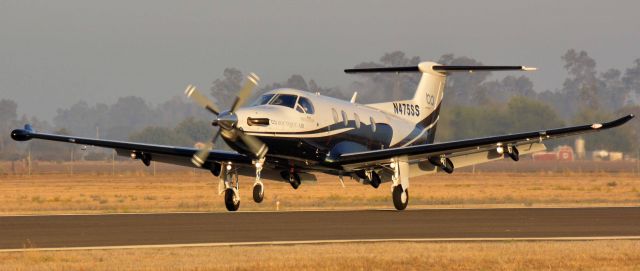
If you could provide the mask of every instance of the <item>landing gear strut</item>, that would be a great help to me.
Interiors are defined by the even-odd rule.
[[[262,159],[255,162],[256,174],[255,173],[256,178],[253,187],[253,200],[257,203],[261,203],[264,199],[264,186],[260,179],[261,177],[261,172],[263,164],[264,159]]]
[[[233,169],[230,163],[226,165],[224,176],[224,195],[225,205],[228,211],[238,211],[240,203],[240,198],[238,190],[239,188],[239,181],[237,172]]]
[[[392,196],[394,207],[398,210],[404,210],[408,206],[409,198],[408,188],[409,186],[409,166],[405,156],[393,159],[395,160],[390,164],[390,168],[393,170],[392,181],[393,182],[392,189]]]

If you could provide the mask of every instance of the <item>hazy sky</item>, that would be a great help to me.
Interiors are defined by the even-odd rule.
[[[181,94],[187,84],[193,83],[206,90],[215,78],[220,77],[225,66],[258,73],[265,83],[285,80],[294,73],[315,79],[321,86],[346,86],[353,79],[341,71],[365,60],[377,60],[383,53],[398,50],[426,59],[436,59],[445,52],[469,56],[488,64],[507,64],[536,66],[541,70],[529,74],[538,90],[559,88],[565,75],[560,57],[569,48],[583,49],[596,59],[599,69],[630,67],[634,58],[640,58],[640,1],[345,1],[97,1],[53,1],[1,0],[0,5],[0,97],[18,101],[20,112],[50,120],[58,107],[66,107],[82,99],[92,104],[98,101],[112,103],[118,97],[128,95],[140,96],[155,104]]]

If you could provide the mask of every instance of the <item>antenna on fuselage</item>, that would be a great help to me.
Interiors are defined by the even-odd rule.
[[[353,94],[353,95],[350,101],[351,103],[355,103],[358,92],[356,90]]]

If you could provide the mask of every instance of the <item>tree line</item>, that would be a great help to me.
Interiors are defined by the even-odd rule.
[[[597,69],[595,60],[585,52],[571,49],[561,56],[568,75],[562,86],[552,90],[536,91],[534,84],[526,75],[510,75],[493,80],[490,72],[454,73],[447,78],[439,125],[437,129],[436,140],[443,141],[541,129],[609,120],[630,113],[640,113],[638,98],[640,94],[640,58],[630,63],[631,67],[620,69],[611,68],[602,72]],[[215,129],[209,124],[213,116],[179,95],[161,104],[152,105],[139,96],[120,97],[114,104],[97,103],[92,105],[82,100],[67,108],[58,109],[51,123],[40,120],[34,116],[17,116],[17,103],[8,99],[0,99],[0,159],[7,160],[21,159],[29,148],[38,149],[34,154],[34,159],[51,160],[68,160],[71,152],[78,149],[63,143],[34,141],[26,144],[18,144],[9,138],[10,131],[28,122],[37,130],[116,140],[129,140],[158,144],[192,146],[196,143],[209,140]],[[420,75],[411,73],[393,74],[364,74],[356,76],[351,84],[345,87],[329,86],[320,86],[312,79],[305,79],[302,75],[294,74],[286,80],[262,86],[255,92],[254,97],[275,88],[290,87],[348,100],[354,91],[358,91],[358,102],[366,103],[406,99],[412,96],[417,86]],[[585,136],[588,150],[604,149],[637,153],[640,125],[636,120],[620,128]],[[220,78],[213,80],[208,92],[222,108],[229,108],[244,79],[243,71],[233,68],[226,68]],[[400,51],[383,54],[377,61],[365,61],[355,66],[358,68],[416,65],[424,60],[417,56],[411,57]],[[470,57],[446,54],[435,60],[442,65],[482,65],[483,63]],[[88,159],[103,159],[106,155],[104,151],[96,150],[77,154]],[[560,140],[554,144],[569,144],[571,140]],[[220,139],[218,148],[227,148]]]

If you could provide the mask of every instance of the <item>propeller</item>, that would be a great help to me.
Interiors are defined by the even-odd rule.
[[[235,111],[242,106],[243,106],[252,93],[253,89],[258,85],[259,78],[255,73],[250,73],[247,78],[244,84],[237,94],[231,107],[228,111],[221,112],[216,104],[210,100],[193,86],[189,85],[184,93],[197,104],[215,114],[216,118],[211,124],[220,128],[214,135],[211,141],[207,143],[195,153],[191,161],[200,168],[206,161],[210,152],[214,147],[217,140],[221,134],[229,141],[236,142],[239,138],[248,151],[257,158],[261,158],[266,155],[268,148],[261,140],[254,136],[248,135],[237,127],[238,120]]]

